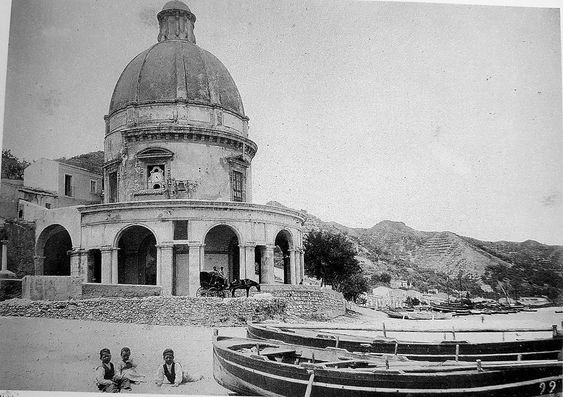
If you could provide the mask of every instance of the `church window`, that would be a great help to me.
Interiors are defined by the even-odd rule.
[[[147,175],[148,189],[160,190],[160,189],[164,188],[164,165],[151,165],[146,169],[148,170]]]
[[[233,201],[243,202],[243,175],[241,172],[237,171],[233,171],[232,181],[233,195]]]

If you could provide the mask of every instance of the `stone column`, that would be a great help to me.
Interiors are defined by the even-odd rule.
[[[247,278],[246,275],[246,250],[244,245],[240,245],[238,246],[239,250],[239,274],[233,274],[233,279],[237,279],[241,280]]]
[[[246,270],[246,274],[245,278],[250,279],[256,281],[258,281],[257,276],[255,273],[255,244],[251,243],[249,243],[245,246],[246,256],[246,261],[245,266]]]
[[[262,275],[263,284],[274,284],[274,250],[275,246],[271,245],[267,245],[265,249],[264,255],[262,259],[261,269]]]
[[[112,284],[112,252],[113,251],[112,247],[103,247],[100,249],[101,253],[101,284]]]
[[[0,278],[15,278],[15,273],[12,272],[8,270],[7,263],[7,245],[8,241],[6,240],[2,240],[0,241],[1,245],[1,263]]]
[[[70,257],[70,275],[74,277],[81,276],[81,250],[79,249],[75,249],[67,251],[67,255],[71,256]]]
[[[189,269],[188,276],[188,296],[192,297],[196,296],[196,292],[200,286],[200,274],[201,268],[203,264],[202,259],[204,251],[204,245],[199,242],[188,242],[189,249],[188,260]]]
[[[118,256],[119,248],[113,248],[111,254],[111,283],[114,284],[118,284],[119,277],[118,270],[119,272],[118,260]]]
[[[161,285],[161,294],[164,296],[171,296],[172,292],[173,278],[172,280],[173,272],[173,244],[162,244],[156,246],[157,250],[157,285]]]
[[[82,277],[83,283],[89,282],[88,281],[88,268],[89,264],[88,259],[88,251],[86,250],[81,250],[80,253],[80,276]]]
[[[300,265],[300,278],[299,282],[304,279],[305,271],[304,257],[304,253],[303,249],[300,249],[299,253]]]
[[[34,269],[35,275],[43,275],[44,273],[44,263],[45,257],[43,256],[34,256]]]
[[[294,249],[289,249],[289,262],[290,280],[290,284],[294,285],[297,284],[296,280],[297,278],[296,268],[297,270],[296,262],[296,250]]]

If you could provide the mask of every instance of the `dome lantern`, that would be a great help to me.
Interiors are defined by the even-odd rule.
[[[194,25],[197,17],[192,13],[186,4],[178,0],[172,0],[165,4],[162,10],[158,13],[157,17],[159,24],[158,42],[166,40],[186,40],[196,45],[196,41],[194,33]]]

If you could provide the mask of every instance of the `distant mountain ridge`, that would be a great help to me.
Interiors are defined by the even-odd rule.
[[[335,222],[326,222],[308,212],[304,228],[306,233],[311,230],[322,230],[344,234],[356,244],[359,258],[367,277],[384,272],[391,274],[393,278],[407,279],[422,290],[432,287],[459,287],[455,283],[462,283],[461,290],[469,283],[476,292],[490,292],[497,289],[499,281],[518,294],[548,295],[553,299],[561,296],[563,289],[563,246],[542,244],[532,240],[521,242],[511,242],[503,241],[491,242],[463,236],[447,231],[436,232],[418,231],[401,222],[386,220],[379,223],[370,228],[351,228]]]

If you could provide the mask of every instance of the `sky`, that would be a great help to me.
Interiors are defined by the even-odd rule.
[[[272,199],[295,209],[304,209],[326,221],[335,221],[350,227],[370,227],[383,220],[401,221],[418,230],[447,231],[484,240],[536,241],[563,246],[563,151],[560,10],[550,2],[535,2],[544,8],[525,7],[365,1],[227,0],[186,0],[197,19],[195,30],[198,45],[216,55],[230,72],[239,89],[250,124],[250,138],[258,144],[258,152],[252,163],[254,203],[264,204]],[[103,149],[104,119],[115,84],[129,60],[156,42],[158,28],[156,17],[165,0],[13,0],[7,62],[3,147],[25,160],[65,157]]]

